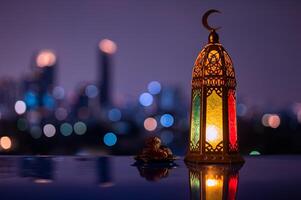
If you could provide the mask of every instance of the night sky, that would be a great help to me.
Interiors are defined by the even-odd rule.
[[[299,80],[301,73],[300,47],[301,43],[301,1],[297,0],[239,1],[193,0],[84,0],[0,0],[0,77],[12,76],[19,79],[23,74],[30,72],[30,65],[34,52],[44,48],[53,50],[59,55],[58,83],[68,90],[74,89],[79,82],[97,79],[97,44],[100,39],[109,38],[115,41],[118,47],[114,62],[114,95],[116,99],[124,95],[137,98],[140,93],[146,90],[146,84],[152,80],[158,80],[164,84],[180,86],[189,100],[191,72],[194,61],[198,53],[207,41],[208,31],[201,26],[201,16],[208,9],[212,8],[221,10],[223,14],[213,14],[208,21],[214,26],[222,26],[219,32],[221,42],[230,54],[235,66],[238,83],[238,98],[245,98],[252,104],[284,106],[290,103],[301,101],[301,85]]]

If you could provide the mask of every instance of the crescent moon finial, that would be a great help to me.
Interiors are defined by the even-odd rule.
[[[208,25],[208,18],[210,14],[215,13],[221,13],[219,10],[211,9],[209,10],[203,15],[202,20],[203,26],[210,31],[214,31],[219,29],[222,27],[212,27]]]

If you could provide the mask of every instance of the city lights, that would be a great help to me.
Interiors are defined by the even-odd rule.
[[[109,146],[113,146],[115,145],[117,141],[117,137],[114,133],[110,132],[109,132],[105,134],[103,138],[103,143],[104,141],[105,145],[111,147]]]
[[[161,90],[161,84],[157,81],[153,81],[149,83],[147,88],[148,88],[149,93],[153,95],[159,94]]]
[[[26,105],[24,101],[19,100],[17,101],[16,102],[14,108],[15,108],[15,112],[20,115],[24,114],[26,111]]]
[[[155,118],[151,117],[147,118],[146,118],[144,122],[144,128],[148,131],[154,131],[157,127],[157,122]]]
[[[73,130],[73,128],[71,124],[67,123],[63,123],[62,125],[61,123],[60,130],[61,134],[64,136],[68,136],[72,134]]]
[[[170,114],[165,114],[161,116],[160,121],[160,122],[163,127],[171,127],[174,123],[174,117]]]
[[[279,126],[281,122],[279,115],[275,114],[264,114],[261,119],[262,125],[266,127],[274,128],[274,129],[279,127]]]
[[[45,67],[49,67],[55,65],[56,61],[56,57],[53,51],[49,50],[43,50],[41,51],[40,51],[36,59],[36,62],[37,66],[42,68]]]
[[[78,122],[76,122],[73,127],[74,131],[77,135],[82,135],[86,133],[87,129],[87,127],[85,123],[80,121]]]
[[[9,150],[12,146],[12,142],[10,138],[8,136],[4,136],[0,138],[0,143],[1,147],[5,150]]]
[[[47,93],[43,95],[42,104],[43,102],[44,107],[46,107],[48,109],[53,109],[55,107],[55,103],[56,103],[54,99],[50,94]]]
[[[55,116],[57,120],[61,121],[66,119],[68,115],[68,113],[66,109],[61,107],[60,107],[56,109],[55,112]]]
[[[116,108],[111,109],[108,113],[108,117],[111,121],[116,122],[120,120],[121,118],[121,111],[118,109]]]
[[[39,139],[42,135],[42,129],[38,126],[32,126],[30,129],[30,133],[33,138],[35,139]]]
[[[29,107],[33,107],[37,106],[38,102],[37,98],[37,94],[36,93],[32,91],[29,91],[25,93],[24,99],[26,103],[27,106]]]
[[[55,135],[56,131],[56,129],[54,125],[50,124],[46,124],[45,126],[44,124],[43,131],[45,136],[48,137],[53,137]]]
[[[89,85],[85,88],[85,92],[86,96],[88,96],[90,98],[94,98],[98,95],[99,91],[97,87],[98,86],[93,85]]]
[[[98,47],[99,45],[99,49],[104,52],[108,54],[114,54],[116,52],[117,48],[117,46],[115,42],[111,40],[107,39],[104,39],[100,41]]]
[[[246,105],[241,103],[242,104],[238,104],[237,107],[237,115],[241,117],[245,116],[247,112],[247,106]]]
[[[64,99],[65,95],[65,91],[63,87],[59,86],[57,86],[53,88],[52,94],[54,98],[60,100]]]
[[[153,96],[149,93],[142,93],[139,98],[139,101],[141,105],[146,107],[152,105],[153,101]]]

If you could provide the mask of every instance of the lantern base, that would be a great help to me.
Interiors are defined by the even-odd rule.
[[[238,164],[243,163],[245,162],[243,158],[240,154],[208,154],[204,155],[191,154],[187,154],[184,160],[187,163],[191,163],[202,164],[206,163],[217,164]]]

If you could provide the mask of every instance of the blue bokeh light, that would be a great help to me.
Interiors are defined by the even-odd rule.
[[[26,106],[32,108],[37,106],[38,104],[37,96],[34,92],[30,91],[29,91],[25,93],[24,100],[26,104]]]
[[[160,93],[161,89],[161,84],[157,81],[153,81],[148,84],[148,89],[149,93],[155,95]]]
[[[170,114],[165,114],[161,116],[160,121],[160,122],[163,127],[171,127],[174,123],[174,117]]]
[[[109,132],[105,134],[103,140],[105,144],[105,145],[110,146],[111,146],[115,145],[117,141],[117,137],[114,133],[110,132]]]
[[[55,101],[54,99],[50,94],[46,93],[43,97],[43,104],[46,108],[51,109],[53,109],[55,106]]]
[[[97,87],[98,86],[93,85],[89,85],[85,88],[85,92],[86,96],[88,96],[90,98],[94,98],[98,95],[99,91]]]
[[[146,107],[152,105],[153,101],[153,96],[149,93],[145,92],[147,93],[142,93],[139,98],[139,100],[140,104]]]
[[[241,117],[245,116],[247,112],[247,106],[244,104],[238,104],[237,107],[237,115]]]
[[[108,117],[111,121],[116,122],[120,120],[121,118],[121,111],[118,109],[116,108],[111,109],[108,113]]]

